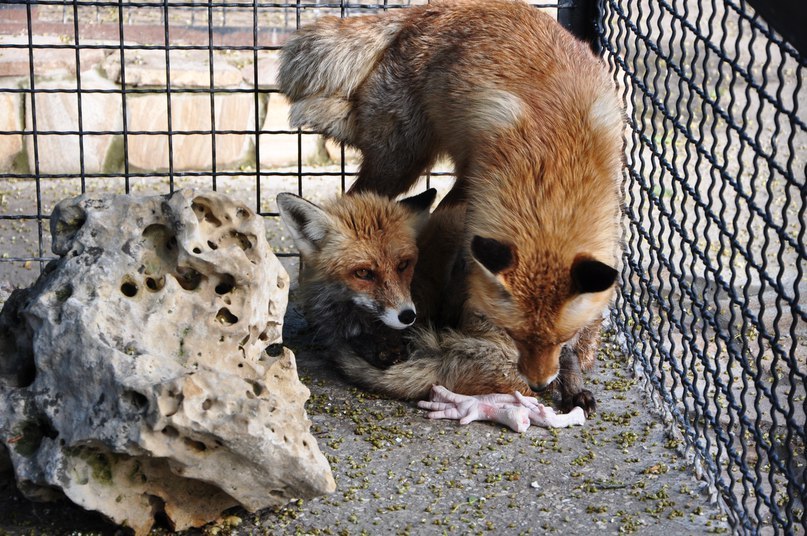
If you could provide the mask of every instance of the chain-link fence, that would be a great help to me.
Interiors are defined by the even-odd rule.
[[[807,461],[805,460],[805,381],[807,377],[807,315],[801,302],[805,294],[805,155],[807,154],[805,91],[802,87],[805,60],[795,45],[799,34],[780,29],[799,27],[795,1],[778,0],[767,7],[791,9],[789,23],[777,28],[790,38],[788,42],[741,0],[566,0],[537,6],[557,10],[559,20],[593,43],[611,69],[627,106],[625,257],[616,320],[629,351],[679,433],[683,444],[710,478],[742,529],[752,532],[805,533]],[[358,161],[350,150],[329,144],[315,133],[290,130],[286,119],[288,105],[276,89],[277,54],[291,31],[324,13],[345,16],[406,7],[410,2],[316,2],[268,3],[255,0],[14,1],[0,4],[0,283],[22,286],[32,282],[50,255],[49,218],[53,205],[62,198],[82,193],[166,193],[182,186],[209,186],[243,199],[276,224],[275,193],[294,190],[307,196],[326,196],[350,183]],[[291,260],[293,253],[280,236],[271,237],[274,248]]]
[[[598,45],[615,75],[628,107],[627,167],[624,271],[616,318],[630,350],[689,449],[715,485],[742,529],[753,532],[769,527],[776,533],[805,532],[807,495],[805,445],[805,380],[807,376],[807,313],[803,301],[805,294],[805,164],[807,160],[807,93],[802,86],[806,58],[743,1],[603,1],[598,23]],[[789,17],[804,17],[793,1]]]

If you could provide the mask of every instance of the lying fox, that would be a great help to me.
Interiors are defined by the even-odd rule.
[[[428,320],[413,328],[415,316],[426,319],[421,307],[437,316],[439,287],[448,281],[450,270],[430,270],[433,265],[446,266],[444,255],[453,251],[451,247],[432,248],[449,234],[445,226],[457,226],[449,220],[425,222],[436,192],[432,189],[419,195],[397,202],[369,193],[346,196],[329,202],[321,207],[290,193],[278,194],[277,201],[280,215],[301,255],[303,268],[300,278],[301,304],[317,340],[330,348],[332,361],[350,381],[367,389],[401,399],[424,399],[436,383],[460,394],[531,392],[517,371],[518,352],[507,334],[476,316],[462,322],[462,330],[434,329]],[[427,246],[436,258],[427,258],[425,265],[418,264],[418,246]]]
[[[603,66],[587,48],[546,15],[526,4],[505,0],[470,0],[462,2],[439,2],[375,16],[344,19],[322,18],[293,37],[283,49],[279,75],[280,89],[292,100],[291,124],[310,127],[362,150],[363,163],[350,193],[374,192],[391,197],[409,190],[418,176],[442,154],[449,155],[456,165],[457,182],[435,212],[464,213],[449,287],[463,291],[461,318],[479,318],[507,336],[518,352],[518,371],[532,390],[542,391],[560,376],[565,407],[582,406],[588,413],[596,406],[590,392],[582,389],[579,372],[593,366],[602,314],[613,297],[620,254],[619,219],[623,115],[616,93]]]
[[[426,224],[437,190],[431,189],[419,195],[396,202],[374,194],[347,196],[331,201],[322,208],[290,193],[282,193],[277,196],[279,213],[301,255],[300,294],[305,316],[317,331],[316,337],[320,342],[336,348],[352,347],[374,364],[383,365],[382,353],[389,353],[401,345],[401,330],[414,324],[417,314],[410,290],[418,255],[417,234]]]

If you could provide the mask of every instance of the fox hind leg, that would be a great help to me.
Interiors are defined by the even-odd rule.
[[[436,140],[424,111],[409,92],[399,90],[403,82],[390,78],[390,74],[382,71],[377,74],[378,79],[366,83],[372,88],[358,96],[354,105],[355,114],[355,144],[362,153],[362,162],[356,182],[350,189],[351,193],[369,191],[392,198],[409,190],[423,172],[433,164],[438,153]]]
[[[400,149],[394,146],[389,149],[385,149],[381,155],[375,147],[368,149],[360,147],[363,158],[357,179],[351,187],[348,193],[373,192],[391,198],[408,191],[422,173],[433,164],[434,158],[430,155],[421,153],[416,155],[404,149]]]

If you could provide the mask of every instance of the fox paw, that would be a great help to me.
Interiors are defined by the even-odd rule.
[[[596,411],[596,401],[594,396],[591,391],[584,389],[579,392],[561,400],[561,408],[563,412],[569,412],[575,407],[581,407],[584,411],[587,419]]]

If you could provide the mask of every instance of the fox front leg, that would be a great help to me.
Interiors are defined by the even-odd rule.
[[[561,349],[560,362],[560,373],[557,381],[561,397],[561,410],[565,413],[570,412],[573,408],[578,407],[582,408],[586,417],[590,417],[596,410],[596,401],[591,391],[582,388],[583,380],[578,355],[571,347],[565,346]]]

